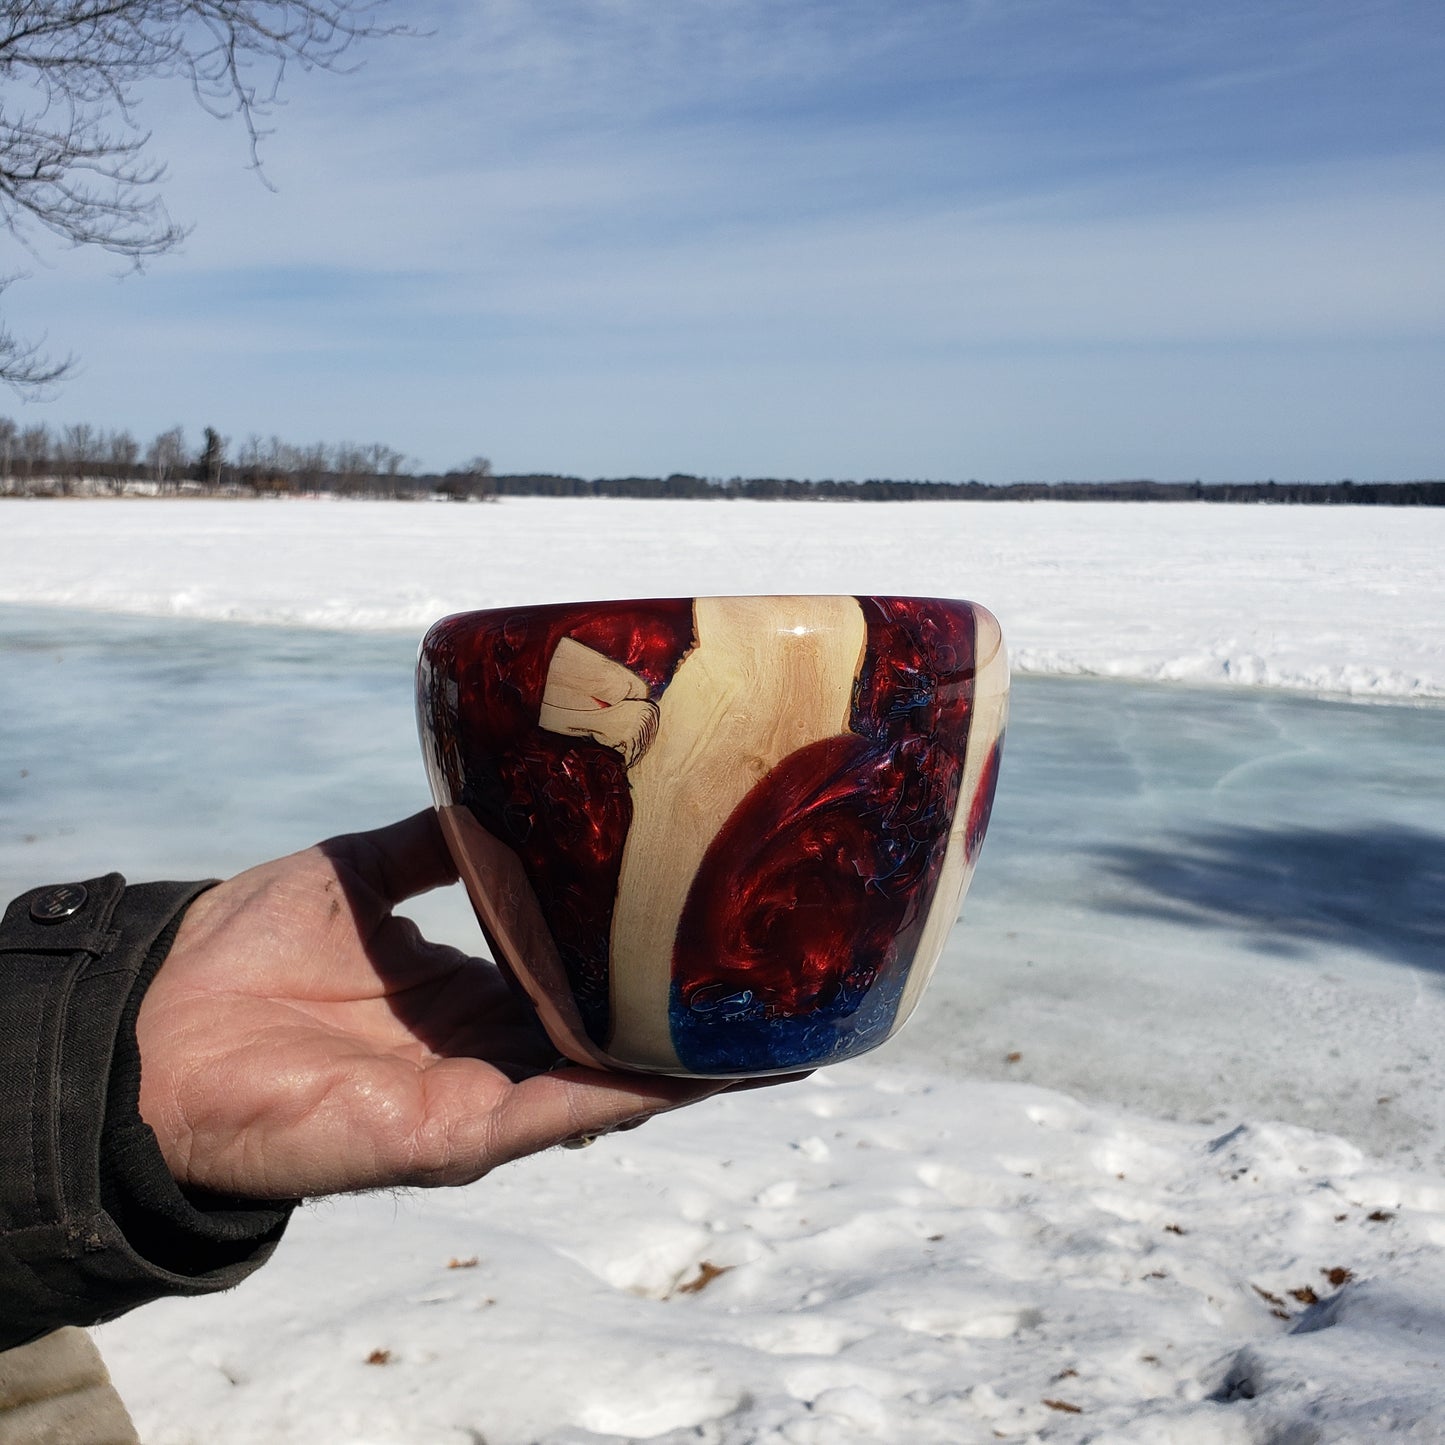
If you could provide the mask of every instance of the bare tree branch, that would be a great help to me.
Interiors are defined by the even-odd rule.
[[[187,232],[170,217],[157,190],[166,168],[146,155],[151,137],[134,121],[137,89],[155,79],[184,81],[206,113],[241,118],[255,168],[269,117],[288,68],[340,70],[354,44],[368,38],[406,33],[405,27],[373,22],[387,0],[0,0],[0,224],[25,246],[37,226],[75,245],[97,247],[138,264],[175,247]],[[51,365],[0,329],[0,380],[24,392],[60,379],[70,364]]]
[[[41,348],[44,343],[25,343],[16,338],[4,324],[0,322],[0,379],[22,393],[34,396],[42,396],[48,388],[65,377],[74,367],[73,357],[55,363],[44,355]],[[0,291],[5,290],[11,279],[0,280]]]

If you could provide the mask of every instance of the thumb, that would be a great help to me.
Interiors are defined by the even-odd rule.
[[[434,810],[429,808],[403,820],[377,829],[338,836],[320,843],[319,851],[335,863],[348,865],[363,883],[393,906],[416,895],[456,882],[458,875]]]

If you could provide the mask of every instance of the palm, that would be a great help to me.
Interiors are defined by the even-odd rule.
[[[392,914],[395,902],[456,878],[432,814],[425,813],[387,829],[344,837],[240,875],[197,899],[143,1004],[137,1028],[143,1063],[141,1112],[156,1131],[171,1171],[186,1185],[258,1198],[285,1198],[386,1185],[466,1182],[507,1160],[577,1136],[599,1132],[717,1090],[718,1085],[608,1074],[578,1067],[548,1071],[557,1054],[492,965],[425,940],[413,924]]]

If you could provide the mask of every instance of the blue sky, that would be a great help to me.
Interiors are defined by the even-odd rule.
[[[1402,478],[1445,475],[1445,11],[1439,1],[904,0],[423,0],[392,11],[431,33],[368,46],[358,73],[291,75],[264,156],[272,191],[251,176],[239,128],[208,120],[178,91],[149,94],[143,116],[170,167],[166,203],[193,231],[182,250],[120,278],[109,258],[51,249],[14,253],[3,312],[13,330],[80,357],[79,373],[44,404],[0,403],[15,418],[129,427],[144,438],[172,424],[293,440],[383,441],[436,469],[485,453],[500,470],[931,478]]]

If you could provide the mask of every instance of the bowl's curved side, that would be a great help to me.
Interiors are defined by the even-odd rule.
[[[958,801],[937,888],[889,1037],[907,1022],[933,975],[950,930],[959,917],[991,815],[1008,715],[1010,676],[1006,647],[998,621],[987,609],[972,603],[975,616],[975,669],[972,709]]]
[[[521,862],[516,853],[483,828],[466,806],[440,805],[438,811],[441,827],[496,963],[515,988],[527,998],[557,1050],[574,1062],[598,1068],[623,1067],[589,1038],[569,982],[564,963]]]

